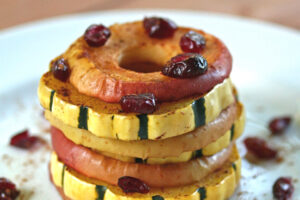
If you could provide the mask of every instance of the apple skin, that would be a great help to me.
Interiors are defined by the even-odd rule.
[[[218,153],[210,157],[198,158],[191,160],[187,162],[161,165],[157,164],[150,165],[148,164],[144,164],[125,162],[108,157],[103,155],[83,146],[74,143],[66,138],[60,130],[52,126],[51,129],[51,134],[53,150],[55,151],[60,161],[69,167],[75,170],[79,173],[87,177],[96,179],[116,186],[119,178],[125,176],[130,176],[139,179],[151,187],[156,187],[160,188],[167,187],[173,187],[192,184],[193,183],[199,181],[206,176],[222,166],[227,160],[230,157],[232,149],[232,145]]]
[[[77,88],[80,93],[95,97],[107,102],[118,103],[123,96],[133,94],[139,94],[152,93],[159,102],[167,102],[179,100],[187,97],[203,95],[209,91],[216,85],[223,82],[230,75],[232,66],[232,58],[229,51],[222,41],[212,35],[196,29],[190,28],[179,27],[171,38],[163,39],[154,39],[147,36],[140,21],[122,24],[116,24],[109,27],[112,35],[104,46],[96,48],[88,46],[82,37],[75,41],[66,52],[62,55],[68,62],[71,69],[71,73],[69,81]],[[174,56],[183,53],[180,47],[180,40],[183,35],[190,30],[197,32],[203,35],[206,41],[206,45],[204,49],[199,52],[207,61],[208,65],[208,70],[203,74],[196,77],[183,79],[169,77],[162,74],[160,70]],[[153,67],[153,73],[150,68],[146,69],[141,65],[139,71],[126,68],[122,64],[123,60],[133,63],[137,62],[141,63],[146,62],[156,63],[161,68]]]

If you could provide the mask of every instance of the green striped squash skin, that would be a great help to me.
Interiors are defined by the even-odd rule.
[[[155,195],[157,196],[152,196],[152,200],[164,200],[164,198],[159,195]]]
[[[205,100],[202,96],[202,98],[196,100],[192,103],[192,107],[194,115],[194,119],[196,128],[200,126],[206,125],[205,124],[206,119],[205,114]]]
[[[233,124],[230,131],[231,131],[230,140],[232,141],[234,137],[234,135],[235,125]]]
[[[194,119],[196,128],[205,125],[206,118],[205,115],[205,100],[203,97],[197,100],[196,100],[192,103],[192,107],[194,115]],[[137,116],[139,120],[139,128],[138,135],[141,140],[147,140],[148,138],[148,116],[145,114],[141,114]],[[88,110],[89,108],[85,106],[80,106],[80,110],[78,120],[78,128],[88,130]],[[50,96],[50,111],[52,111],[53,99],[55,92],[53,89]],[[114,120],[114,118],[112,115],[112,120]]]
[[[199,192],[200,200],[205,200],[206,196],[207,198],[206,191],[205,187],[201,187],[197,189],[198,194]]]
[[[96,190],[98,195],[97,200],[104,200],[104,196],[107,189],[105,186],[96,185]]]
[[[63,189],[64,187],[64,177],[66,166],[67,165],[63,165],[62,174],[62,178],[61,183]]]
[[[141,140],[156,140],[170,138],[190,132],[212,121],[226,108],[235,102],[234,95],[234,88],[230,79],[223,80],[225,81],[217,85],[203,96],[186,98],[175,102],[166,102],[159,104],[159,108],[153,114],[123,113],[119,104],[114,104],[105,102],[93,97],[88,96],[80,93],[69,83],[64,83],[54,78],[51,73],[46,73],[41,79],[38,91],[38,95],[42,106],[46,109],[53,113],[53,115],[66,124],[78,128],[87,130],[99,137],[111,138],[128,141]]]
[[[50,111],[52,111],[53,99],[55,92],[55,90],[52,90],[50,96],[50,106],[49,104]]]
[[[88,124],[87,126],[88,116],[88,108],[85,106],[80,106],[80,110],[78,120],[78,128],[84,129],[88,130]]]
[[[139,128],[138,135],[140,139],[144,140],[148,139],[148,118],[146,114],[140,114],[142,115],[138,115],[139,123]]]
[[[105,193],[107,189],[105,186],[100,185],[96,185],[96,189],[95,187],[98,196],[96,200],[106,200],[108,199],[104,199],[105,195]],[[205,187],[201,187],[197,189],[197,191],[199,194],[199,200],[205,200],[207,198],[207,194],[206,189]],[[62,190],[64,187],[64,174],[67,167],[64,164],[62,172]],[[164,200],[164,197],[163,197],[159,195],[154,195],[156,196],[152,196],[152,200]],[[232,169],[233,168],[235,172],[237,170],[236,165],[233,161],[232,165]]]

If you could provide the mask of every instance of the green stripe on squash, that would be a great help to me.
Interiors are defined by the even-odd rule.
[[[231,134],[230,137],[230,141],[232,141],[234,137],[234,132],[235,128],[234,124],[233,124],[230,130],[231,131],[230,134]]]
[[[64,177],[66,166],[67,165],[63,165],[62,173],[62,177],[61,181],[62,189],[64,188]]]
[[[203,156],[203,152],[201,148],[200,150],[197,150],[193,152],[193,158],[199,158]]]
[[[55,92],[55,90],[52,90],[50,96],[50,101],[49,110],[52,111],[53,99]]]
[[[98,195],[97,200],[104,200],[104,196],[107,189],[105,186],[97,185],[96,186],[96,191]]]
[[[205,187],[201,187],[199,188],[198,188],[197,192],[199,193],[200,199],[201,200],[205,200],[207,196]]]
[[[201,98],[196,100],[192,103],[192,107],[194,115],[195,125],[197,127],[204,125],[205,125],[206,118],[205,107],[205,101],[204,97]]]
[[[164,198],[162,196],[158,195],[154,196],[152,196],[152,200],[164,200]]]
[[[135,158],[135,163],[144,164],[148,163],[147,162],[147,159]]]
[[[139,128],[138,135],[141,140],[149,139],[148,138],[148,118],[146,114],[140,114],[142,115],[138,115],[139,123]]]
[[[237,168],[235,163],[232,163],[232,166],[235,171],[236,171]]]
[[[84,129],[88,130],[87,119],[88,121],[88,108],[85,106],[80,106],[80,109],[78,121],[78,128]]]

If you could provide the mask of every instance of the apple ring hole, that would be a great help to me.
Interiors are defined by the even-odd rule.
[[[133,71],[141,73],[146,73],[157,72],[161,71],[164,66],[169,58],[166,54],[162,47],[156,46],[152,47],[146,47],[132,48],[124,50],[121,55],[119,59],[119,66],[122,68]]]

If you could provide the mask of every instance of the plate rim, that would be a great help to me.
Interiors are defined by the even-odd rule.
[[[298,35],[300,39],[300,31],[295,28],[286,26],[275,22],[267,21],[250,17],[236,15],[228,13],[217,12],[205,11],[201,11],[185,9],[160,9],[146,8],[144,9],[138,8],[134,9],[114,9],[94,11],[81,12],[77,13],[65,14],[44,18],[31,21],[19,24],[9,27],[0,30],[0,39],[4,35],[24,29],[29,29],[37,26],[41,26],[47,23],[52,23],[58,20],[70,20],[76,18],[81,18],[90,17],[103,14],[103,15],[116,14],[120,15],[123,14],[130,14],[134,15],[143,13],[146,15],[149,13],[155,13],[155,14],[160,12],[164,14],[169,13],[181,15],[185,14],[212,17],[225,18],[231,20],[236,20],[258,25],[266,26],[267,28],[282,29],[282,31],[290,32],[290,33]]]

